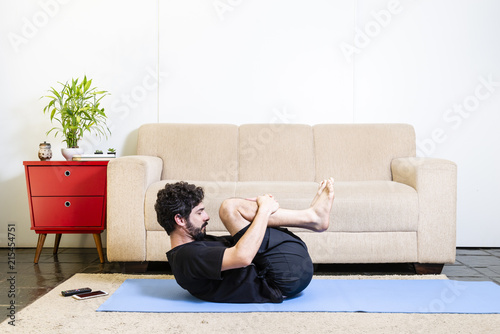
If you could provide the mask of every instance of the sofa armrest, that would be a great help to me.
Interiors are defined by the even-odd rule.
[[[144,206],[146,189],[153,183],[160,180],[163,165],[163,161],[157,156],[127,156],[113,159],[109,162],[107,170],[107,256],[109,261],[146,261],[146,233],[144,215]]]
[[[393,180],[411,186],[417,191],[419,203],[419,223],[417,235],[418,245],[418,263],[454,263],[456,254],[456,213],[457,191],[457,167],[455,163],[449,160],[430,158],[419,158],[412,157],[394,159],[391,164]]]

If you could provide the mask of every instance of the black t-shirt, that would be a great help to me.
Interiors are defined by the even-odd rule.
[[[221,271],[222,261],[225,249],[234,245],[233,237],[216,237],[207,235],[203,241],[195,241],[178,246],[167,252],[167,257],[177,283],[196,297],[205,301],[235,303],[265,303],[269,302],[278,303],[283,302],[283,296],[280,290],[272,286],[253,264],[243,268]]]

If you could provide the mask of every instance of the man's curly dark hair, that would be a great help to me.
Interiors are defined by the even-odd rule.
[[[165,188],[160,190],[157,195],[157,200],[155,204],[155,211],[156,209],[158,223],[164,228],[168,235],[175,229],[176,223],[174,218],[178,214],[182,217],[188,219],[192,209],[201,203],[204,197],[204,193],[203,188],[182,181],[174,184],[166,184]]]

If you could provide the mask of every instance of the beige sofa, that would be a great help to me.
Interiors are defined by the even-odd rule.
[[[108,168],[107,253],[108,261],[144,265],[151,261],[166,261],[166,253],[170,248],[169,237],[157,222],[154,207],[157,192],[168,182],[184,180],[204,187],[206,193],[205,204],[210,217],[209,234],[228,234],[217,215],[220,202],[229,197],[250,197],[271,192],[283,207],[297,209],[308,207],[320,181],[331,176],[335,178],[335,199],[329,229],[321,234],[298,229],[294,230],[307,244],[314,263],[414,263],[418,272],[440,272],[443,264],[454,262],[456,242],[456,164],[450,161],[431,158],[416,158],[416,141],[413,127],[405,124],[324,124],[315,126],[292,124],[250,124],[241,126],[216,124],[149,124],[139,127],[137,155],[121,157],[110,161]]]

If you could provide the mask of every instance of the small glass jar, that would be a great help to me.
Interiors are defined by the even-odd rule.
[[[49,161],[52,157],[52,155],[51,144],[44,141],[44,143],[40,143],[39,147],[38,156],[41,161]]]

